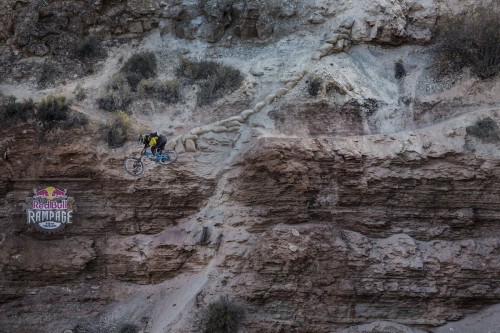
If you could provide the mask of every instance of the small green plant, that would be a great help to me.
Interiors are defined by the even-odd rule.
[[[177,74],[186,78],[188,83],[199,82],[199,86],[200,88],[197,93],[197,105],[200,106],[208,105],[227,94],[231,93],[239,88],[243,81],[243,77],[240,71],[230,66],[225,65],[212,61],[194,61],[181,57],[180,60],[180,64],[177,70]]]
[[[0,104],[0,124],[5,125],[11,125],[18,122],[27,121],[34,113],[35,105],[32,99],[26,99],[19,101],[13,96],[7,96]]]
[[[178,80],[171,80],[163,81],[152,79],[148,79],[146,80],[142,80],[137,87],[137,91],[141,94],[145,96],[152,96],[158,98],[166,103],[171,104],[177,103],[180,99],[181,93],[181,86]]]
[[[237,333],[241,322],[244,318],[244,309],[234,301],[230,300],[226,297],[221,297],[218,301],[211,303],[205,311],[202,319],[203,325],[203,333]]]
[[[64,95],[48,95],[42,99],[42,100],[37,106],[37,117],[40,121],[45,122],[64,121],[69,119],[70,111],[69,106],[69,102]]]
[[[136,54],[129,58],[123,66],[120,71],[124,76],[127,80],[132,90],[135,91],[137,86],[141,80],[146,79],[152,78],[156,76],[157,66],[157,62],[155,54],[152,52],[146,52],[142,53]]]
[[[500,131],[499,127],[493,119],[489,117],[479,120],[475,124],[466,127],[466,133],[473,136],[478,138],[484,142],[488,142],[491,143],[500,141]]]
[[[320,75],[316,74],[309,76],[308,84],[309,82],[308,89],[308,93],[312,96],[317,96],[322,86],[324,81],[322,77]]]
[[[80,41],[76,46],[74,50],[75,56],[80,60],[85,62],[105,57],[106,53],[102,45],[101,40],[93,36],[90,36]]]
[[[479,8],[464,15],[452,17],[451,16],[445,17],[438,23],[436,33],[438,44],[436,58],[436,65],[439,73],[445,74],[455,72],[469,66],[474,74],[483,79],[497,75],[500,71],[500,12],[486,8]]]
[[[136,333],[138,332],[138,328],[137,326],[133,324],[128,323],[123,325],[120,328],[119,333]]]
[[[105,134],[108,145],[111,148],[115,148],[122,147],[126,142],[134,137],[134,132],[132,126],[132,119],[122,111],[118,111],[110,124],[104,127]]]
[[[403,62],[402,60],[399,60],[395,62],[394,71],[395,78],[399,80],[406,76],[406,71],[404,67]]]

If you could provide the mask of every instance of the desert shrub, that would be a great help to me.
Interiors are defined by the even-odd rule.
[[[87,61],[104,57],[106,53],[102,45],[101,40],[95,37],[91,36],[84,39],[79,42],[74,49],[74,53],[77,58],[82,61]]]
[[[111,123],[103,128],[109,148],[115,148],[122,147],[125,143],[127,141],[133,138],[135,134],[132,127],[132,119],[122,111],[118,111],[115,116]]]
[[[230,300],[226,297],[221,297],[219,300],[210,304],[203,315],[203,333],[234,333],[238,332],[240,324],[244,317],[244,309],[234,301]]]
[[[156,76],[157,66],[156,55],[152,52],[145,52],[143,53],[136,54],[129,58],[123,66],[120,71],[124,76],[127,80],[132,90],[135,91],[137,86],[140,81],[144,79],[148,79]]]
[[[64,121],[69,119],[70,111],[69,106],[69,102],[64,95],[46,95],[37,106],[37,117],[40,121],[45,122]]]
[[[97,99],[98,107],[103,110],[108,111],[125,110],[132,100],[131,96],[121,91],[112,91]]]
[[[193,61],[184,57],[180,57],[180,64],[177,70],[177,74],[181,76],[185,77],[192,81],[207,79],[211,76],[216,75],[220,67],[225,65],[212,61]]]
[[[181,93],[180,95],[181,87],[179,81],[175,80],[169,80],[163,81],[152,79],[148,79],[146,80],[142,80],[137,87],[137,91],[143,95],[155,97],[167,103],[177,103],[180,99]]]
[[[69,128],[80,126],[80,127],[85,126],[89,123],[89,121],[88,117],[84,114],[80,112],[76,112],[72,111],[69,118],[67,121],[66,127]]]
[[[406,71],[403,64],[402,60],[400,60],[395,62],[394,70],[394,74],[395,78],[399,80],[406,76]]]
[[[204,245],[208,244],[210,242],[210,238],[211,234],[210,229],[206,226],[205,225],[202,229],[202,232],[200,237],[199,244]]]
[[[197,97],[197,105],[202,106],[207,105],[221,97],[216,95],[221,95],[222,91],[217,89],[217,77],[211,77],[200,83],[199,88],[196,95]]]
[[[320,75],[316,74],[315,74],[311,76],[310,75],[308,82],[308,93],[312,96],[317,96],[319,92],[324,81],[322,77]]]
[[[227,94],[231,93],[239,88],[243,81],[243,77],[240,71],[232,67],[211,61],[194,61],[184,58],[180,58],[180,65],[177,70],[177,74],[186,78],[190,83],[198,81],[200,88],[197,94],[197,105],[200,106],[207,105]]]
[[[485,142],[496,142],[500,140],[500,130],[498,126],[494,120],[489,117],[479,120],[475,124],[466,127],[466,133],[476,137]]]
[[[122,325],[120,328],[119,333],[136,333],[138,332],[138,328],[136,325],[127,323],[127,324]]]
[[[441,73],[447,73],[459,70],[465,67],[470,67],[473,73],[483,79],[494,76],[500,72],[500,12],[496,12],[488,8],[480,8],[465,15],[452,17],[450,16],[446,17],[438,24],[436,33],[438,44],[436,62],[438,69]]]
[[[243,77],[240,72],[240,71],[231,67],[221,65],[215,74],[211,75],[205,80],[201,82],[199,91],[197,93],[197,105],[200,106],[207,105],[220,98],[238,89],[243,81]]]
[[[38,85],[43,88],[48,86],[54,83],[55,79],[61,74],[58,68],[54,63],[50,62],[44,62],[41,67],[40,73],[37,80]]]
[[[82,101],[87,98],[87,93],[85,89],[79,84],[78,84],[75,89],[74,92],[75,97],[77,101]]]
[[[106,88],[107,92],[102,96],[97,99],[97,103],[99,108],[106,111],[126,110],[126,109],[133,99],[133,95],[131,91],[132,90],[126,78],[123,74],[119,73],[114,75]]]
[[[0,104],[0,125],[11,125],[18,122],[25,121],[34,114],[35,105],[32,99],[26,99],[19,101],[13,96],[7,96]]]
[[[179,76],[191,79],[194,81],[194,77],[196,76],[198,65],[197,67],[197,62],[192,61],[185,57],[179,57],[179,66],[176,71],[178,76]]]

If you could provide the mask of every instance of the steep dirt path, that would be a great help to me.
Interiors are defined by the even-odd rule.
[[[213,263],[213,259],[205,268],[202,272],[195,274],[184,274],[175,278],[168,282],[169,288],[162,287],[162,297],[156,310],[150,332],[176,332],[180,328],[183,317],[193,306],[196,301],[197,296],[209,280],[211,270]]]

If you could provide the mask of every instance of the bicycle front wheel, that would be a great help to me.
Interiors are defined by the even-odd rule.
[[[166,150],[168,151],[164,151],[159,160],[159,163],[163,165],[166,165],[174,163],[177,160],[178,156],[177,152],[174,150]]]
[[[130,175],[135,176],[139,176],[143,173],[144,169],[144,165],[140,158],[128,157],[125,161],[124,163],[125,169]]]

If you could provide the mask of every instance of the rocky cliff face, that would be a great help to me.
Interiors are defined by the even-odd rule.
[[[440,148],[426,152],[418,145],[424,134],[418,132],[410,136],[379,136],[342,140],[260,140],[257,149],[246,157],[238,178],[234,180],[240,190],[234,194],[235,199],[251,209],[253,219],[244,223],[248,238],[244,243],[250,245],[244,256],[246,262],[238,264],[241,259],[223,261],[222,267],[231,268],[226,277],[235,292],[256,305],[257,312],[266,319],[266,331],[330,332],[333,327],[348,326],[380,320],[392,320],[402,324],[429,327],[460,318],[479,307],[497,302],[498,290],[495,282],[500,262],[496,258],[500,247],[496,231],[496,185],[498,157],[451,149]],[[391,155],[383,152],[397,142],[412,141],[417,151]],[[254,281],[241,293],[243,281]],[[262,322],[251,331],[260,331]],[[459,145],[462,138],[454,138],[455,144]],[[486,197],[493,199],[492,205],[488,205]],[[397,308],[390,306],[396,298]]]
[[[476,5],[497,6],[495,1],[486,0],[481,3],[453,1],[445,3],[438,1],[394,1],[378,0],[367,3],[332,0],[324,0],[311,2],[298,0],[282,2],[212,0],[203,2],[195,1],[124,0],[73,1],[23,1],[7,0],[0,13],[0,42],[8,42],[26,54],[39,56],[69,52],[68,46],[73,45],[86,35],[107,36],[122,36],[139,35],[160,27],[163,33],[173,32],[178,38],[201,39],[211,42],[219,41],[223,38],[256,39],[280,38],[298,31],[313,30],[319,25],[323,25],[328,29],[334,29],[333,17],[339,26],[339,19],[354,19],[359,21],[353,32],[353,39],[357,42],[376,42],[392,44],[400,44],[404,42],[429,42],[432,30],[439,15],[448,12],[463,12],[473,9]]]
[[[195,272],[205,265],[213,255],[213,251],[196,245],[196,240],[177,227],[178,220],[199,210],[203,202],[213,193],[215,184],[213,177],[200,178],[193,173],[186,178],[173,170],[166,174],[153,174],[136,182],[130,179],[119,180],[106,174],[106,169],[111,170],[122,167],[123,159],[110,158],[107,166],[97,167],[96,161],[102,161],[103,156],[90,146],[95,139],[81,140],[83,134],[90,134],[78,129],[70,131],[54,131],[47,136],[35,132],[36,125],[26,125],[14,129],[2,138],[2,146],[11,148],[8,161],[2,163],[2,235],[1,276],[2,282],[1,295],[2,303],[18,299],[13,306],[17,307],[28,302],[29,295],[39,295],[45,289],[72,288],[77,285],[89,287],[109,278],[119,281],[133,282],[139,284],[154,284],[174,277],[183,271]],[[43,234],[28,225],[22,207],[23,199],[33,195],[33,189],[44,188],[49,182],[51,186],[68,189],[68,195],[75,197],[76,207],[74,221],[60,234]],[[39,331],[34,322],[20,323],[15,311],[2,319],[2,330]],[[88,299],[90,307],[107,304],[112,298],[110,294]],[[44,325],[59,319],[57,312],[42,319]],[[145,235],[157,235],[169,228],[169,235],[157,238]],[[63,299],[59,305],[57,301],[48,307],[68,306]],[[60,134],[73,139],[59,141]],[[68,302],[82,302],[81,297]],[[75,314],[67,312],[68,319]],[[198,179],[187,180],[191,176]]]
[[[402,134],[306,139],[261,138],[255,141],[232,163],[229,170],[215,177],[199,171],[207,161],[202,152],[165,172],[154,172],[136,181],[119,174],[121,159],[89,147],[89,141],[58,144],[48,140],[30,153],[13,154],[8,164],[13,169],[3,175],[2,242],[2,278],[3,326],[29,332],[56,320],[60,322],[58,329],[72,327],[84,331],[103,331],[119,325],[109,318],[104,323],[77,327],[73,315],[92,318],[94,311],[105,313],[105,306],[147,293],[156,302],[170,302],[159,297],[177,283],[175,276],[208,274],[206,283],[188,287],[180,292],[198,294],[199,305],[205,304],[220,294],[230,294],[245,302],[251,317],[246,326],[249,331],[327,332],[343,329],[358,333],[357,325],[385,320],[404,325],[402,331],[410,331],[409,325],[425,330],[460,318],[498,301],[499,243],[497,226],[499,157],[496,143],[484,143],[467,135],[460,123],[451,123],[447,135],[440,126]],[[36,178],[56,177],[50,183],[70,190],[77,203],[76,221],[60,234],[43,235],[26,224],[20,205],[32,188],[47,183]],[[6,139],[37,146],[36,140],[20,133],[31,129],[25,126],[8,135]],[[170,330],[190,332],[197,315],[195,310],[180,321],[184,326]],[[156,322],[150,316],[146,321],[152,332],[169,331]],[[42,167],[25,172],[41,153],[44,157]],[[203,225],[209,229],[208,245],[199,243]],[[35,304],[41,301],[50,312],[42,318]],[[72,307],[72,312],[60,314],[59,307]],[[226,152],[211,152],[224,159]],[[104,161],[96,171],[95,160]],[[146,293],[140,285],[150,285]],[[427,148],[427,140],[436,143]]]
[[[500,107],[498,78],[481,81],[466,70],[449,77],[435,78],[431,64],[432,52],[426,47],[437,19],[447,13],[464,13],[480,3],[471,1],[315,1],[93,1],[9,1],[0,11],[2,94],[36,98],[52,92],[71,94],[78,83],[92,96],[72,106],[92,120],[84,127],[63,128],[30,121],[2,128],[0,171],[0,332],[119,332],[124,324],[133,324],[144,332],[199,332],[203,309],[221,295],[230,295],[247,309],[242,332],[442,332],[451,328],[480,333],[497,327],[500,269],[499,213],[500,195]],[[184,88],[181,103],[169,106],[150,99],[135,101],[129,111],[137,126],[167,130],[170,143],[183,152],[176,163],[166,167],[148,163],[141,178],[128,176],[123,169],[124,158],[137,152],[132,142],[120,149],[108,149],[102,139],[101,124],[109,120],[109,114],[97,108],[95,101],[124,60],[139,50],[151,50],[158,55],[159,77],[174,78],[179,55],[202,59],[215,59],[238,68],[245,78],[241,88],[208,106],[200,107],[193,102],[198,86]],[[48,185],[68,190],[76,205],[73,223],[57,234],[41,233],[26,222],[25,199]],[[91,74],[76,73],[71,48],[86,35],[100,36],[109,54]],[[46,61],[68,69],[63,83],[56,80],[50,89],[34,83],[32,78]],[[406,76],[397,78],[393,67],[400,60]],[[322,79],[315,94],[310,93],[313,79]],[[488,124],[487,133],[474,130],[483,120]],[[480,2],[495,11],[496,1]]]

